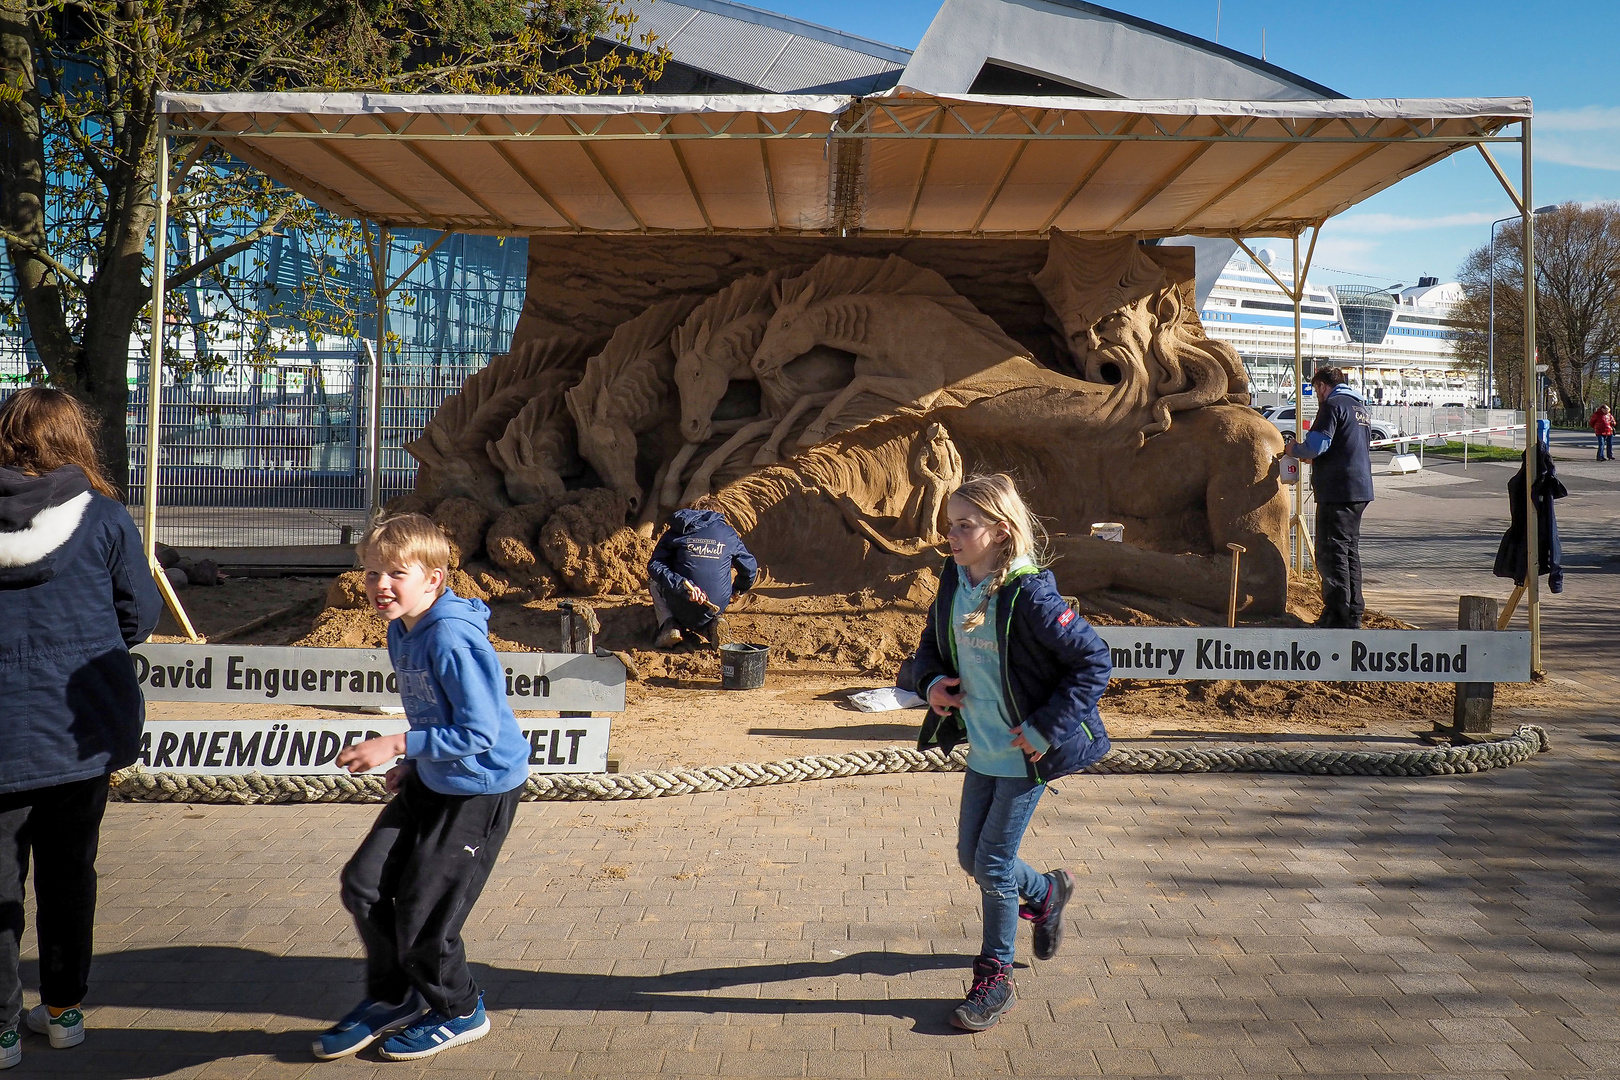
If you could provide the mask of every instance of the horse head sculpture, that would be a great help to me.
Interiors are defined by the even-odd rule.
[[[644,494],[637,473],[640,434],[656,427],[668,413],[669,379],[674,363],[669,336],[697,305],[696,298],[680,297],[655,305],[617,329],[601,352],[587,362],[583,379],[566,393],[567,406],[576,426],[580,455],[593,466],[605,484],[623,496],[631,514],[640,510]]]
[[[679,392],[681,407],[681,434],[687,443],[702,443],[713,434],[713,413],[733,379],[752,378],[750,364],[759,341],[771,316],[774,286],[789,270],[782,269],[738,279],[697,307],[670,339],[676,358],[673,379]]]

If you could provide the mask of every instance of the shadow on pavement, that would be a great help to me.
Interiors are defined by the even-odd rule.
[[[98,955],[92,971],[87,1041],[68,1059],[35,1036],[24,1041],[25,1058],[37,1067],[43,1058],[57,1071],[117,1080],[154,1077],[228,1058],[265,1057],[288,1063],[314,1062],[308,1046],[314,1035],[346,1012],[362,994],[363,968],[359,959],[275,955],[248,948],[198,945],[139,949]],[[885,997],[878,985],[870,998],[825,997],[711,996],[715,991],[848,976],[899,976],[950,969],[966,973],[973,963],[970,956],[862,952],[832,960],[733,965],[647,976],[520,970],[475,963],[471,966],[492,1010],[598,1011],[708,1015],[831,1014],[889,1016],[912,1020],[916,1033],[961,1034],[946,1020],[957,999]],[[197,1012],[201,1023],[210,1015],[251,1014],[308,1019],[308,1029],[275,1033],[252,1029],[190,1030],[160,1027],[96,1028],[94,1011],[97,1006]],[[38,985],[37,963],[22,964],[23,985]]]

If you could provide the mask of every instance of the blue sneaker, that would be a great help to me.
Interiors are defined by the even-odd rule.
[[[315,1057],[322,1060],[331,1060],[355,1054],[390,1032],[408,1024],[429,1011],[413,989],[402,1004],[395,1005],[366,998],[339,1022],[314,1040],[312,1048]]]
[[[450,1048],[477,1040],[489,1032],[490,1026],[480,993],[477,1005],[470,1015],[459,1017],[450,1017],[436,1011],[429,1013],[401,1032],[388,1038],[380,1049],[380,1056],[389,1061],[404,1061],[428,1057]]]

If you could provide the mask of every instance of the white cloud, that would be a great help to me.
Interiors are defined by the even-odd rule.
[[[1497,213],[1480,211],[1417,217],[1385,213],[1348,214],[1332,219],[1324,232],[1331,230],[1368,234],[1403,233],[1418,230],[1486,225],[1503,215]]]
[[[1589,106],[1583,108],[1542,112],[1533,117],[1534,152],[1537,161],[1604,170],[1620,171],[1620,106]]]

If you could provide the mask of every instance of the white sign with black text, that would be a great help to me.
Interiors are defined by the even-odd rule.
[[[325,707],[400,706],[397,681],[386,649],[165,644],[142,644],[131,651],[145,700],[244,704],[268,702]],[[610,655],[498,652],[510,705],[515,710],[599,712],[624,711],[626,672],[621,661]]]
[[[1096,630],[1109,646],[1115,678],[1158,679],[1389,682],[1528,682],[1530,678],[1529,632],[1452,631],[1104,626]]]
[[[340,750],[369,738],[405,732],[409,724],[401,717],[325,718],[307,721],[266,720],[189,721],[147,720],[137,763],[149,771],[209,775],[326,775],[347,774],[334,763]],[[606,772],[611,721],[606,715],[545,720],[519,719],[519,726],[528,745],[530,773],[573,773]],[[391,766],[391,762],[372,771],[379,776]]]

